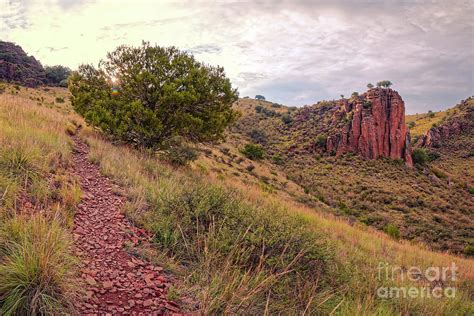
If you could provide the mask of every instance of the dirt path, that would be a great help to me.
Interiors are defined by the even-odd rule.
[[[86,285],[86,297],[84,301],[77,301],[75,305],[80,314],[92,314],[154,315],[171,314],[178,311],[176,304],[166,300],[166,290],[169,284],[161,268],[149,264],[132,256],[123,249],[124,242],[136,243],[145,237],[145,233],[130,224],[119,211],[125,202],[124,198],[113,193],[111,181],[100,174],[99,167],[88,161],[88,146],[74,135],[75,148],[73,156],[74,166],[74,173],[80,178],[82,193],[82,199],[77,208],[74,221],[74,236],[76,252],[83,264],[81,272]]]

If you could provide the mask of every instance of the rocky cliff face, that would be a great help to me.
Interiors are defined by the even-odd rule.
[[[474,133],[474,97],[467,98],[469,99],[464,100],[454,108],[450,115],[438,126],[433,127],[426,132],[426,134],[419,138],[415,145],[419,147],[430,147],[435,148],[440,147],[447,142],[452,141],[462,134],[468,135],[472,137]]]
[[[343,99],[337,102],[339,109],[334,112],[334,120],[343,120],[347,121],[343,128],[328,136],[326,144],[326,149],[330,152],[335,152],[337,156],[347,152],[353,152],[369,159],[375,159],[379,157],[388,157],[394,159],[403,159],[407,166],[413,166],[411,154],[410,138],[408,130],[405,124],[405,108],[403,100],[397,92],[391,89],[379,88],[374,88],[359,96],[353,97],[349,100]]]
[[[0,80],[4,80],[9,82],[13,82],[30,87],[35,87],[46,82],[46,74],[41,64],[32,56],[28,56],[21,47],[12,43],[0,41]]]

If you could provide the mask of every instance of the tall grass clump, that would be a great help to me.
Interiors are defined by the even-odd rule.
[[[55,221],[49,222],[45,217],[38,215],[29,219],[21,217],[15,217],[5,222],[0,229],[0,315],[26,315],[51,314],[70,311],[74,290],[74,277],[71,273],[75,264],[74,258],[69,255],[70,239],[65,230]]]

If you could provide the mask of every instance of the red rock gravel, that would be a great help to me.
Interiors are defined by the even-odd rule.
[[[82,265],[82,276],[85,286],[85,296],[83,300],[76,302],[75,306],[80,314],[122,315],[159,315],[179,312],[177,305],[166,299],[166,290],[169,285],[168,281],[161,268],[150,264],[132,256],[124,250],[124,242],[135,244],[147,237],[145,232],[133,226],[119,211],[126,200],[112,192],[112,181],[100,174],[99,167],[88,161],[88,146],[77,137],[73,136],[75,147],[73,156],[74,166],[74,173],[80,178],[82,193],[82,199],[77,208],[74,221],[74,236],[76,252],[81,259]]]

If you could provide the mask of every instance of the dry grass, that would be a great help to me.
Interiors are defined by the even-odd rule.
[[[68,121],[78,118],[70,113],[66,104],[57,107],[54,103],[55,95],[66,95],[65,90],[55,88],[48,91],[22,88],[18,90],[8,85],[6,91],[0,95],[0,282],[0,315],[23,315],[54,314],[71,312],[71,304],[76,289],[75,274],[75,260],[71,254],[71,242],[69,228],[72,223],[73,211],[80,198],[80,188],[69,172],[72,144],[66,133]]]
[[[333,312],[343,314],[378,315],[413,314],[445,315],[468,312],[472,306],[469,298],[473,291],[474,261],[446,254],[429,251],[421,245],[395,241],[384,234],[362,226],[352,226],[330,215],[324,215],[314,209],[297,202],[289,195],[277,190],[272,193],[256,183],[235,180],[242,177],[230,177],[227,173],[217,172],[207,164],[209,157],[197,162],[193,171],[186,169],[175,169],[156,159],[122,147],[114,147],[94,136],[90,130],[85,137],[92,146],[91,160],[100,163],[104,173],[114,178],[127,188],[132,201],[127,210],[129,216],[139,224],[157,233],[163,231],[160,227],[172,216],[171,222],[181,223],[176,235],[183,235],[176,244],[170,235],[160,234],[156,245],[159,249],[167,251],[178,246],[183,248],[183,252],[174,253],[175,257],[174,265],[184,263],[183,284],[180,293],[189,291],[200,298],[202,313],[223,312],[264,313],[268,312],[329,314]],[[222,248],[211,248],[206,237],[198,242],[189,239],[188,228],[182,218],[188,217],[187,208],[178,198],[186,187],[187,203],[193,204],[190,192],[199,191],[199,186],[215,186],[238,192],[239,202],[259,209],[253,217],[256,221],[260,214],[266,214],[282,225],[296,219],[302,225],[294,234],[300,233],[303,226],[331,251],[324,261],[324,272],[303,287],[298,305],[286,305],[288,309],[282,309],[281,303],[288,304],[282,296],[274,296],[274,288],[282,288],[273,283],[279,274],[260,274],[260,270],[254,269],[243,272],[235,262],[244,248],[236,239],[227,255],[222,257]],[[414,298],[384,300],[376,297],[376,289],[381,286],[426,286],[426,283],[378,279],[377,268],[380,262],[387,262],[393,267],[447,267],[454,261],[459,268],[458,280],[454,284],[459,290],[455,299]],[[201,253],[192,250],[195,244],[204,246]],[[182,257],[181,253],[185,253],[199,259],[195,261]],[[175,201],[170,210],[168,200]],[[220,226],[218,221],[209,227]],[[241,220],[249,223],[246,215]],[[214,211],[225,212],[220,207]],[[239,229],[245,235],[245,229]]]
[[[432,117],[427,113],[408,115],[405,116],[406,124],[409,126],[414,123],[415,124],[410,130],[411,137],[424,135],[433,125],[433,124],[437,124],[441,122],[445,118],[448,113],[447,111],[439,111],[437,112],[433,112]]]

